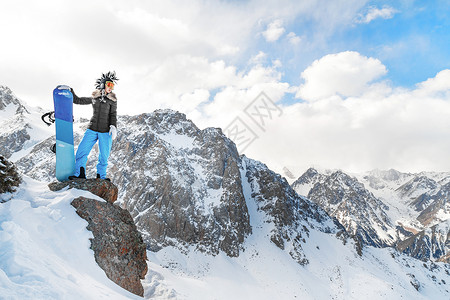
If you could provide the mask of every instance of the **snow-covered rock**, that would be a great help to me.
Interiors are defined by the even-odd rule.
[[[210,128],[200,130],[183,114],[169,110],[160,110],[153,113],[120,118],[121,129],[111,159],[111,179],[118,185],[123,207],[130,211],[150,250],[157,251],[167,246],[187,247],[193,244],[199,250],[215,254],[222,250],[230,256],[238,256],[242,248],[243,241],[251,232],[247,208],[243,194],[240,173],[240,160],[235,144],[223,135],[220,129]]]
[[[248,182],[248,192],[255,203],[258,211],[264,212],[264,223],[271,224],[270,232],[267,233],[267,237],[276,245],[283,250],[287,249],[292,258],[301,264],[307,264],[308,260],[302,249],[302,244],[305,243],[309,236],[309,228],[314,228],[323,232],[332,233],[345,240],[346,236],[345,231],[338,223],[333,221],[327,213],[317,205],[305,198],[298,195],[290,186],[284,178],[269,169],[262,163],[243,156],[243,180]]]
[[[450,219],[446,220],[446,221],[426,229],[407,239],[398,243],[396,247],[398,250],[413,257],[426,261],[430,260],[435,261],[440,261],[450,263]]]
[[[336,218],[352,236],[356,237],[366,245],[370,245],[378,247],[392,246],[397,239],[394,226],[391,221],[387,216],[385,212],[388,208],[370,192],[357,179],[346,174],[341,171],[337,171],[328,176],[315,174],[309,171],[313,176],[312,180],[318,179],[306,197],[322,207],[331,216]]]
[[[43,123],[39,117],[44,113],[40,108],[30,108],[17,98],[9,88],[0,85],[0,128],[3,128],[0,132],[0,154],[14,162],[24,155],[37,143],[50,136],[51,132],[45,125],[41,126]]]

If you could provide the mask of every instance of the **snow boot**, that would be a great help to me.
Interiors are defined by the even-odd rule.
[[[100,174],[97,173],[97,179],[101,179]],[[103,180],[111,181],[110,178],[106,178]]]
[[[68,178],[69,180],[78,179],[86,179],[85,171],[84,167],[80,167],[80,172],[79,176],[69,176]]]

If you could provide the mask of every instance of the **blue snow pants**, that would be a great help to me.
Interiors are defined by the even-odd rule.
[[[106,171],[111,148],[112,146],[112,138],[109,132],[102,133],[87,129],[82,140],[79,145],[76,153],[75,162],[75,176],[79,176],[80,167],[84,167],[86,170],[86,165],[89,153],[96,142],[99,141],[99,155],[97,167],[97,172],[100,176],[100,178],[105,179],[106,177]]]

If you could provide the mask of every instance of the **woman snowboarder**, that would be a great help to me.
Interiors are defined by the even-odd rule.
[[[114,71],[102,75],[96,82],[96,90],[92,93],[92,97],[78,97],[75,93],[73,89],[71,89],[73,96],[73,103],[84,105],[92,104],[93,108],[93,114],[88,127],[77,149],[75,160],[75,174],[68,179],[82,178],[86,179],[85,169],[89,153],[96,142],[99,141],[99,155],[97,167],[97,178],[111,180],[105,176],[113,138],[114,140],[117,135],[117,100],[116,96],[112,91],[118,79]]]

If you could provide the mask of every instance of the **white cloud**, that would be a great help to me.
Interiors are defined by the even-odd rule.
[[[450,150],[450,117],[450,94],[436,93],[436,91],[448,90],[448,85],[435,84],[450,74],[450,70],[444,70],[436,76],[418,85],[418,88],[410,90],[400,89],[391,89],[385,85],[377,83],[370,84],[369,89],[375,84],[377,92],[349,97],[329,97],[320,101],[299,103],[283,107],[283,116],[275,121],[274,125],[267,127],[265,132],[255,130],[259,137],[253,144],[246,149],[247,155],[263,161],[280,173],[285,165],[298,176],[310,166],[316,166],[324,168],[341,169],[352,172],[362,172],[376,168],[385,169],[393,168],[403,171],[419,172],[424,170],[447,171],[450,167],[450,161],[447,157]]]
[[[357,52],[349,51],[327,55],[318,60],[314,61],[301,75],[305,82],[300,87],[296,96],[309,101],[313,101],[333,96],[334,95],[340,95],[345,97],[354,96],[358,96],[367,91],[368,87],[368,83],[384,75],[387,71],[385,66],[377,59],[364,57]]]
[[[288,39],[291,44],[296,45],[300,44],[301,40],[302,39],[293,32],[290,32],[287,36]]]
[[[359,17],[357,21],[359,23],[369,23],[374,20],[379,18],[386,19],[391,19],[398,11],[395,9],[389,6],[383,6],[381,9],[371,6],[365,15],[359,15]]]
[[[263,52],[264,51],[259,51],[256,55],[252,56],[249,61],[250,64],[262,64],[267,61],[267,53]]]
[[[179,82],[157,86],[149,84],[142,85],[143,79],[181,56],[204,59],[210,62],[227,61],[231,67],[239,61],[248,61],[249,50],[252,46],[252,39],[260,29],[258,25],[261,20],[267,19],[269,15],[279,19],[292,20],[298,13],[306,13],[310,9],[290,1],[268,1],[262,6],[257,0],[238,4],[234,2],[196,0],[188,2],[175,0],[167,1],[144,1],[136,0],[129,3],[102,0],[96,1],[79,0],[76,5],[70,0],[45,0],[24,5],[22,1],[10,1],[2,5],[0,12],[0,25],[3,40],[7,46],[0,47],[0,84],[10,86],[17,95],[33,104],[50,108],[53,102],[48,98],[54,86],[61,84],[71,85],[82,95],[89,95],[94,87],[94,81],[103,71],[116,70],[121,79],[116,92],[127,100],[128,105],[121,106],[122,113],[132,114],[141,112],[140,106],[145,96],[172,94],[172,90],[162,90],[168,86],[181,85],[180,90],[186,90],[187,83]],[[198,81],[209,81],[215,74],[204,74]],[[188,92],[192,93],[197,87],[196,83]],[[183,72],[184,66],[180,64],[180,70],[174,74]],[[159,104],[165,101],[151,99]]]
[[[268,42],[274,42],[278,40],[283,34],[285,31],[282,20],[275,20],[268,25],[266,30],[262,34]]]
[[[445,93],[450,93],[450,70],[444,70],[440,72],[433,78],[430,78],[425,81],[418,84],[417,83],[418,91],[419,92],[423,94],[430,94],[442,92]]]

